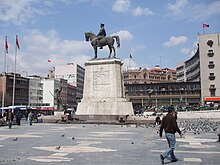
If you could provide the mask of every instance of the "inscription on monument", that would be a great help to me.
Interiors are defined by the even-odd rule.
[[[109,71],[104,71],[103,68],[99,68],[101,69],[98,71],[94,71],[93,74],[93,89],[94,93],[99,93],[99,95],[105,95],[105,93],[109,90],[110,86],[110,75]]]

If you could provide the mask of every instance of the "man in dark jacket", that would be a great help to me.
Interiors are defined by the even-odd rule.
[[[174,156],[174,151],[176,140],[175,133],[178,132],[181,137],[181,132],[177,124],[176,119],[173,114],[174,108],[169,106],[167,115],[163,117],[161,124],[160,131],[160,137],[162,138],[163,129],[165,132],[165,136],[167,140],[169,148],[162,154],[160,156],[162,165],[163,163],[164,165],[164,159],[166,159],[170,154],[171,158],[171,162],[175,162],[179,160]]]
[[[12,127],[12,122],[14,118],[14,115],[11,109],[9,110],[8,110],[6,118],[6,121],[8,122],[8,126],[10,130]]]

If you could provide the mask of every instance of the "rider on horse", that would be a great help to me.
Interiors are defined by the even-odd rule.
[[[106,36],[106,32],[104,26],[104,25],[102,22],[100,25],[100,30],[98,34],[97,35],[97,39],[96,37],[97,43],[97,45],[100,46],[100,49],[104,49],[103,48],[100,43],[100,40]]]

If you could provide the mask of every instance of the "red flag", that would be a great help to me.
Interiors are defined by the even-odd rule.
[[[48,62],[52,62],[52,61],[48,59]]]
[[[16,35],[16,44],[18,49],[20,49],[19,43],[18,40],[18,35]]]
[[[5,48],[7,54],[8,52],[8,45],[7,40],[7,36],[5,36]]]
[[[130,58],[132,58],[132,55],[130,53]]]
[[[209,24],[203,24],[203,28],[209,28]]]

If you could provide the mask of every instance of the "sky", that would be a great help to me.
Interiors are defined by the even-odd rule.
[[[4,72],[5,42],[6,35],[9,49],[6,55],[6,71],[11,72],[14,70],[16,46],[15,37],[17,34],[20,49],[17,49],[16,64],[16,71],[23,75],[33,75],[46,76],[51,68],[58,65],[65,65],[68,63],[77,63],[84,67],[84,63],[95,56],[90,42],[85,41],[85,32],[91,31],[97,34],[100,28],[100,23],[104,23],[107,36],[115,35],[119,35],[121,44],[120,48],[116,48],[117,58],[121,59],[124,63],[123,68],[133,67],[152,68],[159,64],[163,68],[175,69],[177,64],[190,58],[195,50],[197,44],[198,34],[207,34],[220,32],[220,0],[158,0],[154,1],[150,0],[0,0],[0,72]],[[98,57],[102,58],[107,57],[109,52],[108,47],[104,47],[104,50],[98,50]],[[209,25],[209,28],[202,28],[204,23]]]

